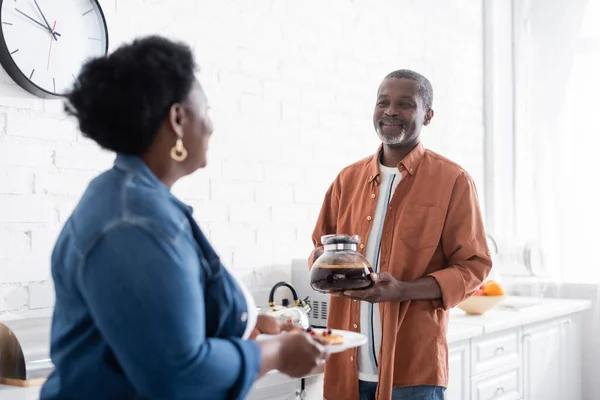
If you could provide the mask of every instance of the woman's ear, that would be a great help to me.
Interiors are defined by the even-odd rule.
[[[178,138],[183,138],[184,134],[183,127],[184,111],[183,107],[179,104],[173,104],[169,110],[169,124],[173,131],[174,131]]]
[[[430,108],[427,112],[425,116],[425,118],[423,124],[426,126],[430,124],[432,117],[433,119],[434,113],[433,109]]]

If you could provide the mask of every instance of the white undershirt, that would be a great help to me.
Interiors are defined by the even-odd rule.
[[[369,338],[368,343],[360,347],[358,351],[358,363],[359,379],[365,381],[378,382],[378,377],[377,366],[381,344],[381,323],[378,303],[373,304],[366,302],[361,302],[360,315],[360,319],[361,333],[365,335]],[[365,256],[372,265],[374,272],[378,272],[379,256],[379,249],[384,220],[388,204],[398,184],[401,180],[401,174],[397,168],[386,167],[380,164],[380,183],[378,188],[376,208],[372,220],[372,226],[366,242]]]

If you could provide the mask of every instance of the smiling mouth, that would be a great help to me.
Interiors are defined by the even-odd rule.
[[[382,127],[386,126],[391,127],[398,127],[403,128],[404,126],[403,124],[397,123],[388,123],[383,122],[379,123],[379,126]]]

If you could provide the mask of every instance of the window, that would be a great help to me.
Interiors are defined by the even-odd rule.
[[[515,106],[514,155],[514,233],[519,240],[536,239],[546,255],[551,275],[564,281],[600,281],[600,258],[595,254],[600,241],[600,120],[597,116],[600,100],[600,0],[575,1],[571,2],[540,0],[515,0],[513,12],[514,42],[514,102]]]

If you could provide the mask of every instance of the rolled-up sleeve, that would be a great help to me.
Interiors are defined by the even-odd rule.
[[[121,368],[141,397],[155,399],[230,398],[239,399],[244,398],[257,376],[261,365],[261,352],[256,342],[232,338],[207,338],[205,331],[205,305],[201,272],[197,265],[182,259],[171,241],[163,240],[142,227],[126,224],[114,228],[104,235],[89,253],[79,272],[79,285],[96,326],[114,354]]]
[[[441,238],[442,248],[448,267],[430,274],[438,283],[441,289],[442,295],[441,307],[447,310],[455,306],[473,294],[487,277],[492,267],[492,262],[488,246],[482,217],[476,188],[472,178],[464,173],[457,178],[454,186]]]

